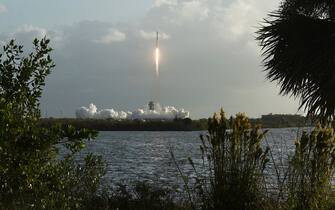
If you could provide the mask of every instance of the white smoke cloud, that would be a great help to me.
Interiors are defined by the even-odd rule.
[[[161,107],[159,104],[156,104],[155,110],[150,110],[146,108],[144,109],[138,109],[132,112],[118,111],[113,110],[115,109],[106,109],[98,110],[96,106],[92,103],[87,107],[81,107],[76,110],[76,117],[80,119],[125,119],[136,120],[134,119],[147,120],[153,119],[160,120],[165,120],[182,119],[189,118],[190,114],[189,112],[182,109],[178,109],[172,106]]]

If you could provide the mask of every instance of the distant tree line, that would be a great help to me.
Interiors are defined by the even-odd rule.
[[[85,119],[63,118],[45,118],[40,120],[40,124],[44,127],[50,127],[56,124],[71,125],[77,128],[88,128],[97,130],[102,131],[189,131],[208,130],[208,119],[201,119],[193,120],[189,118],[183,119],[176,119],[172,121],[156,120],[126,120],[104,119]],[[303,116],[299,115],[268,114],[270,115],[263,115],[259,118],[250,119],[251,124],[255,125],[260,124],[265,128],[273,128],[296,127],[303,127],[312,126],[311,120]]]
[[[88,128],[97,130],[102,131],[184,131],[207,130],[207,119],[193,120],[189,118],[183,119],[176,119],[172,121],[156,120],[126,120],[104,119],[87,119],[59,118],[48,118],[46,119],[41,119],[40,124],[44,127],[50,127],[56,124],[71,125],[77,128]]]
[[[260,124],[265,128],[275,128],[296,127],[306,127],[313,126],[312,120],[307,117],[301,116],[302,115],[282,114],[269,114],[267,115],[262,115],[261,118],[251,119],[250,120],[251,124],[255,125],[256,124]]]

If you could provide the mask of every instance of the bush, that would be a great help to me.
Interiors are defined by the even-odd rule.
[[[208,133],[207,137],[201,136],[202,144],[201,149],[203,162],[209,174],[203,176],[198,173],[196,180],[196,189],[200,196],[202,209],[234,209],[238,210],[245,209],[264,209],[266,204],[263,199],[266,198],[266,191],[263,172],[268,161],[267,157],[268,149],[263,150],[261,144],[264,134],[258,126],[251,128],[247,117],[243,114],[237,114],[235,119],[226,120],[225,115],[222,109],[220,114],[215,114],[214,117],[209,119],[208,124]],[[193,162],[191,161],[192,166],[195,168]]]
[[[97,195],[93,204],[93,202],[85,208],[89,209],[109,209],[130,210],[134,209],[141,210],[155,210],[159,209],[164,210],[186,210],[191,209],[190,206],[182,201],[177,201],[177,199],[173,196],[174,192],[172,190],[165,187],[158,187],[153,185],[146,182],[138,182],[132,187],[122,184],[118,184],[114,189],[113,187],[112,192],[104,192],[98,196]]]
[[[335,141],[334,130],[326,127],[322,127],[319,125],[309,134],[306,132],[303,133],[301,138],[296,142],[296,148],[294,156],[291,159],[289,163],[288,189],[288,202],[290,209],[316,209],[335,209],[334,201],[335,195],[332,189],[332,181],[335,170]]]
[[[85,146],[84,141],[96,138],[97,132],[86,129],[78,130],[71,126],[64,126],[56,125],[47,129],[39,126],[40,113],[39,102],[46,77],[54,66],[49,54],[52,49],[48,46],[49,40],[45,38],[41,40],[34,40],[34,51],[27,56],[23,57],[23,47],[16,45],[13,40],[3,48],[4,52],[0,57],[0,196],[0,206],[6,209],[65,209],[78,208],[84,204],[86,198],[96,191],[99,185],[99,180],[104,172],[104,167],[101,158],[91,155],[87,156],[83,165],[75,165],[73,156]],[[69,154],[60,161],[57,156],[59,143],[69,149]]]

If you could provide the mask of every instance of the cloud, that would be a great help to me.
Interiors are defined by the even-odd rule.
[[[94,39],[94,42],[102,44],[110,44],[116,42],[121,42],[125,40],[126,38],[126,34],[116,29],[112,28],[110,29],[108,29],[108,34],[104,35],[98,39]]]
[[[40,39],[46,36],[48,36],[48,30],[44,28],[38,27],[31,25],[23,25],[19,27],[13,32],[9,33],[0,33],[0,41],[1,39],[3,43],[5,43],[12,39],[16,39],[18,43],[30,46],[32,43],[33,39],[37,38]]]
[[[177,4],[177,0],[156,0],[154,3],[154,7],[159,7],[168,5],[169,6],[176,6]]]
[[[62,45],[64,37],[64,31],[62,30],[52,29],[54,30],[49,30],[45,28],[32,25],[28,24],[26,24],[17,28],[14,32],[8,33],[0,33],[0,45],[2,44],[3,45],[7,42],[12,39],[15,39],[18,43],[23,45],[26,47],[30,47],[32,43],[32,42],[35,38],[40,39],[46,37],[51,40],[51,44],[53,48],[57,49]]]
[[[208,3],[210,2],[219,1],[217,0],[210,0],[212,1],[204,0],[190,0],[186,1],[176,0],[175,1],[169,0],[157,0],[154,4],[149,13],[155,14],[156,18],[152,20],[162,20],[167,23],[182,25],[187,22],[200,21],[207,19],[210,15],[210,7],[212,3]]]
[[[4,5],[0,3],[0,13],[4,13],[8,11],[7,7]]]
[[[42,38],[46,36],[47,36],[47,31],[48,33],[47,29],[39,27],[38,27],[31,25],[24,25],[20,27],[19,27],[15,33],[16,35],[19,34],[33,34],[37,37],[35,38]]]
[[[140,30],[139,33],[141,38],[145,39],[146,40],[152,40],[156,39],[156,31],[148,31]],[[159,32],[159,39],[161,40],[165,40],[170,39],[170,35],[167,34],[163,32]]]
[[[220,14],[217,13],[216,18],[216,23],[218,28],[221,28],[221,32],[225,34],[225,38],[229,36],[233,39],[239,38],[244,36],[248,36],[248,39],[252,39],[249,35],[253,35],[259,25],[260,22],[265,18],[267,13],[273,10],[279,6],[279,2],[275,1],[263,0],[236,0],[226,7],[223,7],[219,10]]]
[[[193,0],[193,1],[182,2],[181,5],[181,9],[180,11],[181,17],[187,20],[193,20],[195,19],[202,20],[206,19],[209,15],[210,11],[206,4],[201,1],[197,0]]]
[[[14,37],[31,42],[36,35],[42,36],[46,34],[54,43],[57,36],[59,46],[52,55],[56,63],[56,68],[48,78],[47,84],[41,101],[42,113],[48,112],[50,116],[73,116],[73,111],[78,107],[93,101],[100,107],[112,107],[116,110],[134,110],[142,104],[147,104],[156,94],[162,104],[171,104],[177,107],[184,107],[192,113],[192,117],[207,117],[223,105],[228,114],[245,111],[252,116],[258,116],[265,113],[295,113],[299,103],[286,97],[277,96],[279,90],[276,85],[266,81],[262,71],[260,50],[254,39],[256,28],[268,12],[275,10],[279,4],[277,0],[236,0],[232,1],[216,0],[157,0],[154,4],[142,18],[132,22],[115,23],[103,21],[82,21],[69,25],[46,29],[30,25],[25,26],[13,33]],[[159,87],[155,86],[155,76],[153,56],[153,42],[147,42],[142,39],[155,39],[155,32],[158,27],[162,39],[169,39],[161,44],[161,59]],[[0,40],[13,36],[0,34]]]

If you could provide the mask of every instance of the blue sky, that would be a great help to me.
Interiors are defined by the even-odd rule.
[[[42,113],[47,116],[64,117],[74,117],[75,109],[93,102],[100,108],[113,108],[119,110],[133,110],[143,106],[156,94],[163,105],[171,105],[189,110],[193,118],[207,117],[222,107],[230,114],[245,112],[254,118],[266,113],[297,113],[298,102],[288,96],[278,96],[279,90],[277,85],[266,80],[261,63],[261,51],[254,39],[257,28],[266,15],[278,7],[279,0],[131,0],[0,0],[0,45],[12,38],[25,45],[25,50],[30,50],[32,38],[48,36],[54,49],[53,56],[57,66],[48,78],[41,102]],[[157,29],[161,32],[161,59],[159,87],[155,89],[153,57],[154,33]]]

